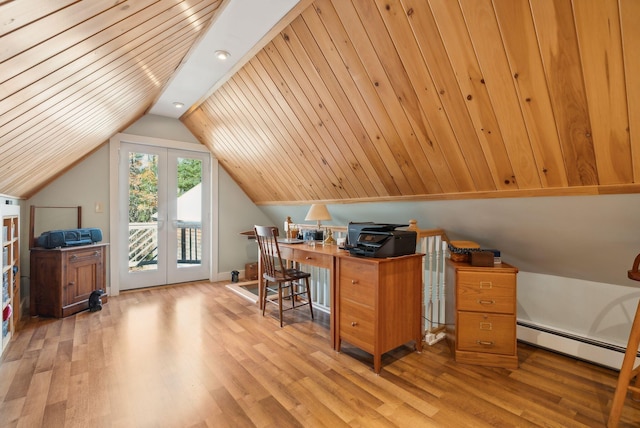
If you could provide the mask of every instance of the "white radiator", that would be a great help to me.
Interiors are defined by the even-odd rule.
[[[616,370],[620,369],[624,355],[625,347],[611,344],[560,331],[546,327],[537,325],[524,321],[517,321],[517,339],[521,341],[576,358],[611,368]],[[640,364],[640,358],[636,358],[636,365]]]

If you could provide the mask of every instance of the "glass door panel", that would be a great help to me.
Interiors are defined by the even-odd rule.
[[[121,226],[118,232],[122,250],[119,252],[120,262],[120,289],[124,290],[166,284],[166,240],[164,228],[166,221],[166,171],[166,149],[147,145],[121,144],[119,189]]]
[[[158,163],[158,155],[135,152],[129,152],[129,181],[128,228],[129,232],[128,247],[128,271],[154,270],[158,268],[157,262],[158,240],[158,173],[157,169]]]
[[[176,202],[169,207],[172,230],[169,237],[169,246],[172,250],[175,258],[169,265],[168,272],[168,279],[169,283],[188,281],[207,278],[209,269],[208,231],[209,195],[208,189],[209,177],[209,158],[208,154],[170,150],[169,154],[170,186],[170,195],[169,200]]]

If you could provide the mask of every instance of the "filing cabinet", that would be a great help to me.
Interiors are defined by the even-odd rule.
[[[421,351],[422,343],[421,311],[422,289],[422,253],[391,258],[364,258],[347,255],[339,256],[337,262],[337,296],[338,329],[337,350],[340,350],[341,342],[345,341],[373,355],[375,373],[380,373],[382,354],[411,341],[415,342],[416,349]]]
[[[491,267],[474,267],[467,263],[448,260],[445,275],[446,285],[446,306],[445,310],[447,339],[455,361],[463,363],[508,368],[518,368],[516,329],[516,289],[518,268],[505,263]]]

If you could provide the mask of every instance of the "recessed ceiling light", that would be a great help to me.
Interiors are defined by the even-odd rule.
[[[230,57],[230,53],[228,51],[222,50],[216,50],[215,53],[216,57],[220,60],[223,61],[229,58]]]
[[[174,102],[173,104],[175,108],[180,109],[184,107],[184,103],[178,102]]]

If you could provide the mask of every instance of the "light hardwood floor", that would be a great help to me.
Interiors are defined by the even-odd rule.
[[[407,345],[384,355],[381,375],[373,374],[371,356],[347,345],[340,354],[330,349],[327,317],[318,312],[313,323],[305,310],[285,313],[285,328],[279,328],[276,317],[262,317],[256,306],[217,283],[194,283],[126,293],[110,299],[101,312],[80,314],[64,319],[32,319],[26,322],[0,362],[0,427],[275,427],[316,426],[391,427],[529,427],[604,427],[617,376],[616,372],[522,344],[518,345],[520,369],[511,370],[455,364],[443,341],[417,354]],[[628,398],[621,426],[640,425],[640,405]]]

